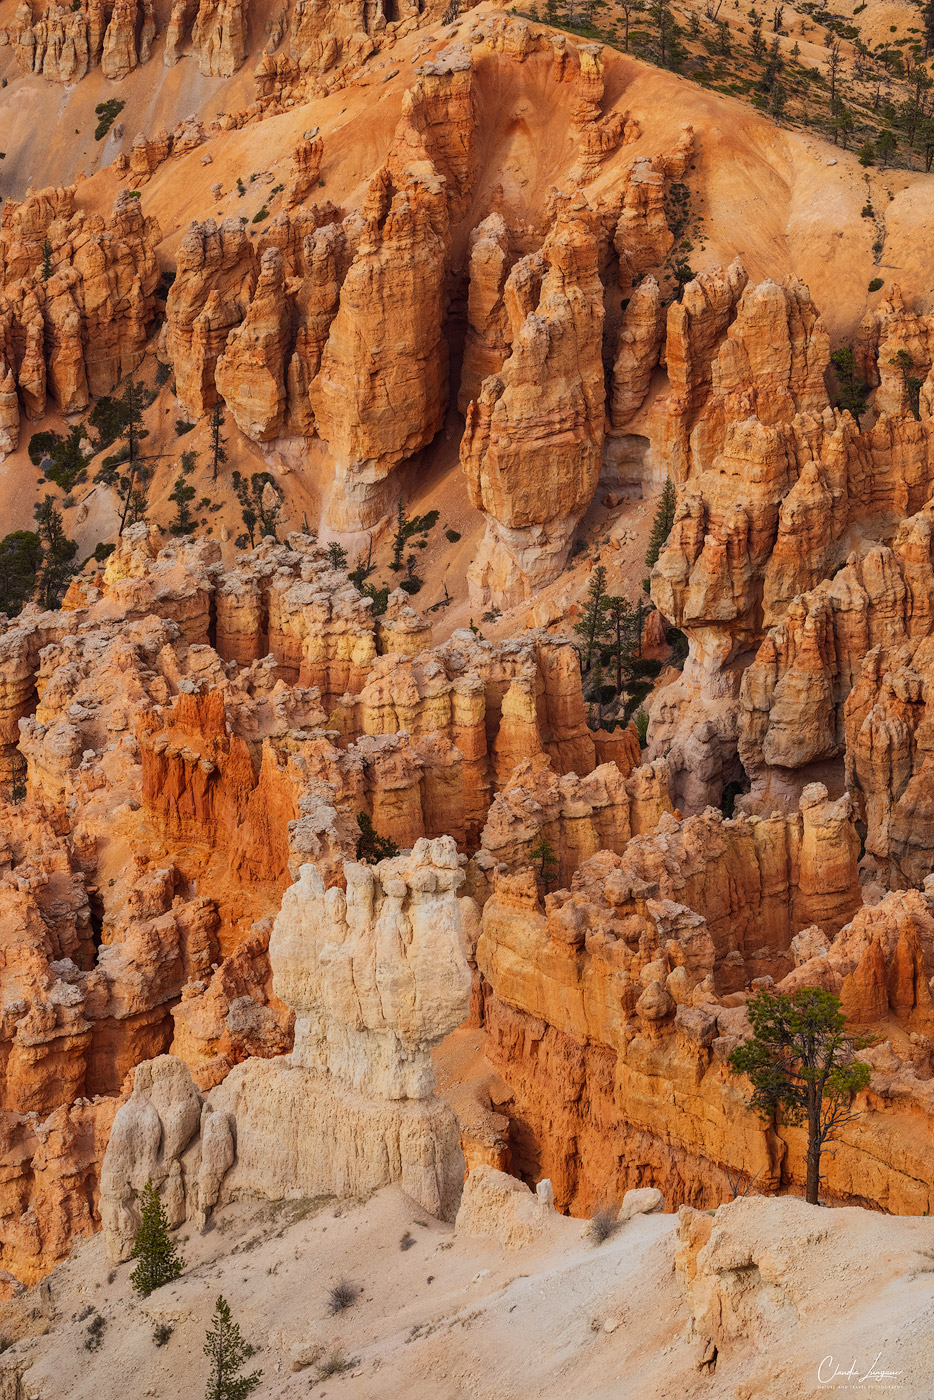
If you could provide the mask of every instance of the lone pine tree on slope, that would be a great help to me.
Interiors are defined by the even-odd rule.
[[[141,1222],[135,1237],[132,1257],[138,1261],[130,1280],[134,1290],[147,1297],[153,1290],[178,1277],[184,1269],[184,1262],[170,1236],[166,1213],[151,1177],[144,1187],[141,1198]]]
[[[245,1400],[259,1384],[263,1374],[261,1369],[246,1375],[240,1375],[244,1363],[253,1353],[253,1348],[243,1341],[238,1324],[233,1321],[230,1308],[223,1296],[218,1296],[212,1320],[212,1325],[207,1334],[203,1350],[210,1363],[210,1373],[204,1400]]]

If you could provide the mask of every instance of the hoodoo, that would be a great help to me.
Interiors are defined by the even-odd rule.
[[[716,0],[505,9],[494,0],[352,5],[301,0],[0,0],[0,1399],[35,1400],[320,1395],[339,1387],[349,1400],[592,1400],[807,1397],[841,1386],[929,1400],[934,1100],[934,257],[934,2],[724,9]]]

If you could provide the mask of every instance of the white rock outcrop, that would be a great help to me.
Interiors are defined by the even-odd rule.
[[[198,1092],[183,1061],[166,1055],[137,1067],[133,1094],[117,1113],[102,1172],[101,1216],[111,1255],[128,1258],[138,1223],[136,1196],[149,1177],[158,1185],[173,1225],[188,1217],[202,1226],[214,1204],[253,1194],[274,1200],[318,1195],[359,1196],[395,1181],[425,1210],[446,1219],[455,1216],[465,1170],[456,1120],[450,1107],[435,1095],[430,1049],[467,1016],[471,984],[463,924],[465,903],[456,893],[464,878],[455,842],[448,837],[418,840],[413,850],[374,867],[345,863],[346,890],[326,888],[318,870],[307,864],[285,895],[269,943],[276,994],[297,1013],[293,1054],[241,1063],[206,1097]]]

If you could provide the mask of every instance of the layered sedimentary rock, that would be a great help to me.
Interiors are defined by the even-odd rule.
[[[934,484],[929,411],[924,378],[930,366],[928,317],[906,310],[897,289],[861,326],[856,358],[869,385],[877,384],[872,423],[862,428],[848,413],[828,409],[828,338],[805,287],[792,279],[743,289],[746,276],[736,264],[727,275],[707,274],[686,289],[682,309],[669,311],[666,358],[671,391],[651,411],[653,443],[663,442],[683,483],[673,529],[653,576],[653,596],[664,614],[687,632],[691,646],[683,677],[652,701],[651,753],[666,752],[675,771],[691,769],[688,751],[706,733],[694,767],[699,776],[680,793],[693,811],[747,771],[760,801],[794,792],[796,769],[837,756],[843,747],[843,705],[853,683],[853,670],[869,646],[927,632],[926,578],[930,572],[929,523],[923,509]],[[911,516],[893,540],[892,517]],[[918,397],[914,406],[908,392],[908,361]],[[743,680],[742,670],[761,643],[755,662]]]
[[[245,219],[230,217],[218,227],[213,220],[193,225],[179,247],[176,276],[167,299],[167,351],[176,369],[176,393],[182,405],[195,417],[203,417],[216,400],[214,370],[230,331],[242,321],[252,300],[257,275],[254,250],[245,230]]]
[[[858,908],[857,837],[844,803],[829,804],[822,789],[807,793],[801,818],[724,822],[712,813],[680,823],[663,817],[657,834],[631,841],[621,857],[602,854],[581,865],[569,889],[547,897],[542,908],[531,874],[500,877],[484,907],[476,960],[488,987],[483,1003],[489,1056],[513,1092],[499,1099],[510,1120],[509,1143],[514,1169],[528,1179],[551,1178],[557,1203],[582,1213],[648,1179],[676,1198],[701,1206],[728,1193],[727,1172],[738,1173],[765,1192],[803,1182],[805,1135],[800,1128],[765,1126],[745,1108],[742,1083],[726,1069],[728,1053],[748,1031],[742,991],[724,995],[730,987],[824,985],[840,992],[852,1016],[863,1023],[892,1015],[910,1032],[917,1051],[908,1061],[887,1045],[866,1052],[874,1075],[855,1130],[845,1130],[825,1184],[832,1197],[912,1212],[926,1208],[934,1187],[914,1130],[930,1109],[930,897],[894,896],[876,908]]]
[[[361,213],[363,222],[353,259],[341,286],[339,303],[308,394],[318,433],[328,444],[337,471],[327,517],[334,528],[367,528],[384,513],[389,499],[383,484],[393,467],[426,446],[440,429],[447,404],[448,350],[442,330],[448,225],[444,186],[430,164],[422,161],[407,168],[404,177],[395,177],[387,167],[372,179]]]
[[[551,847],[557,864],[546,872],[547,882],[567,883],[579,866],[599,851],[623,853],[631,837],[654,830],[663,811],[670,811],[668,772],[664,763],[623,773],[614,761],[600,765],[582,779],[573,773],[559,777],[543,756],[517,764],[509,779],[492,802],[481,837],[481,847],[498,865],[511,869],[531,863],[529,853],[544,839]]]
[[[617,338],[612,383],[610,414],[613,430],[620,431],[628,425],[643,403],[664,342],[665,316],[659,286],[654,277],[646,276],[632,293],[622,318]]]
[[[487,514],[487,532],[468,574],[476,604],[510,606],[556,576],[566,561],[578,520],[592,497],[600,470],[604,423],[604,377],[602,361],[603,302],[598,266],[598,241],[592,214],[581,200],[560,217],[540,254],[522,260],[510,274],[507,305],[511,326],[511,352],[500,370],[484,380],[478,397],[469,405],[460,455],[473,502]]]
[[[283,426],[286,408],[285,371],[291,336],[291,312],[285,297],[285,271],[281,253],[274,247],[263,252],[256,288],[242,324],[230,333],[215,368],[215,383],[242,432],[254,441],[263,441],[277,436]]]
[[[473,86],[472,58],[466,45],[458,44],[450,47],[428,62],[416,68],[417,82],[404,95],[401,119],[396,131],[389,164],[401,174],[412,162],[429,161],[444,180],[451,221],[457,220],[465,213],[478,170],[475,134],[478,123]]]
[[[866,851],[876,861],[885,879],[895,887],[922,884],[934,866],[934,810],[932,806],[931,703],[934,672],[934,637],[928,634],[920,644],[873,648],[867,655],[843,710],[846,739],[846,775],[866,824]]]
[[[840,755],[846,742],[844,709],[869,652],[878,649],[916,648],[932,631],[931,597],[934,586],[934,560],[932,556],[932,512],[928,507],[900,525],[891,545],[874,545],[860,556],[853,552],[833,577],[793,600],[783,621],[771,628],[742,680],[741,699],[740,754],[748,771],[761,763],[794,768],[814,760]]]
[[[469,404],[478,397],[483,382],[489,375],[498,374],[510,352],[512,340],[512,329],[506,296],[506,285],[514,260],[510,233],[502,214],[492,213],[473,230],[470,239],[468,306],[468,324],[458,401],[459,410],[465,413]]]
[[[216,1202],[247,1193],[277,1200],[291,1195],[362,1194],[395,1180],[425,1209],[441,1217],[454,1214],[464,1170],[453,1113],[435,1094],[430,1048],[465,1018],[470,990],[458,889],[463,877],[452,840],[420,841],[410,854],[375,867],[345,866],[346,888],[327,891],[319,874],[308,865],[285,896],[269,945],[277,994],[295,1010],[295,1048],[288,1058],[249,1061],[231,1071],[224,1083],[203,1100],[180,1061],[159,1059],[137,1069],[133,1095],[116,1116],[102,1173],[102,1220],[113,1256],[127,1257],[139,1218],[135,1198],[141,1181],[152,1178],[162,1189],[172,1224],[188,1216],[203,1220]]]
[[[0,435],[6,452],[17,447],[21,409],[31,419],[42,417],[49,399],[65,414],[86,409],[92,396],[105,394],[140,362],[155,309],[154,291],[160,278],[153,248],[161,236],[155,220],[145,217],[139,201],[122,192],[117,196],[109,220],[75,208],[76,187],[60,187],[5,204],[0,225]],[[47,256],[51,275],[44,275]]]
[[[122,79],[139,64],[148,61],[156,29],[152,0],[79,0],[67,10],[57,5],[34,5],[28,0],[23,0],[17,11],[14,35],[16,59],[23,72],[39,74],[48,79],[68,84],[78,81],[99,63],[104,76],[111,79]]]
[[[5,1179],[0,1198],[0,1261],[24,1281],[34,1281],[69,1250],[72,1236],[97,1229],[97,1176],[122,1079],[139,1060],[167,1049],[172,1039],[171,1004],[189,979],[207,974],[217,953],[217,913],[210,899],[186,897],[177,871],[136,861],[103,895],[96,884],[91,850],[85,840],[72,849],[55,828],[58,823],[33,806],[18,810],[4,802],[0,890],[7,949],[0,984],[0,1056],[3,1090],[0,1100],[0,1136],[4,1144]]]

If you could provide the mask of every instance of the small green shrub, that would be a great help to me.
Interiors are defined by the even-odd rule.
[[[253,217],[252,221],[253,225],[259,223],[268,218],[269,214],[268,208],[264,204]]]
[[[123,109],[125,104],[117,99],[110,99],[96,106],[95,113],[99,119],[95,132],[95,140],[102,140],[108,133],[116,118]]]
[[[445,538],[451,543],[456,543],[462,538],[461,533],[451,528],[450,528],[445,531]]]
[[[186,434],[194,429],[195,424],[183,419],[177,419],[175,424],[177,436],[181,436]]]
[[[103,1334],[107,1325],[106,1320],[102,1315],[97,1314],[90,1323],[87,1329],[84,1345],[85,1349],[92,1352],[100,1349],[103,1339]]]
[[[154,1344],[158,1347],[164,1346],[170,1339],[173,1333],[173,1326],[167,1323],[160,1323],[154,1328],[153,1337]]]
[[[871,280],[868,285],[868,292],[873,293],[881,289],[884,284],[883,279],[876,277]]]

